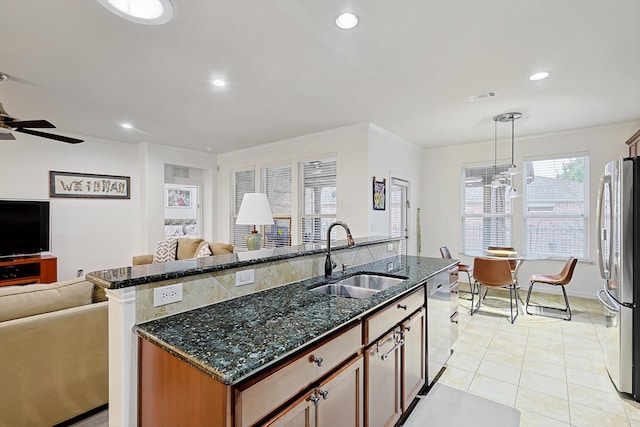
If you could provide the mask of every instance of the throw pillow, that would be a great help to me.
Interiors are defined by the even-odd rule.
[[[209,246],[207,242],[202,242],[198,251],[195,256],[197,258],[205,257],[213,255],[212,254],[212,253]]]
[[[157,263],[170,261],[174,261],[176,258],[177,250],[177,246],[178,240],[175,238],[171,238],[159,241],[158,241],[154,252],[153,263]]]
[[[196,254],[200,246],[204,239],[198,238],[179,238],[178,241],[177,252],[176,259],[180,260],[185,259],[196,257]]]
[[[219,255],[233,253],[234,248],[233,245],[221,243],[211,243],[210,246],[213,253],[213,255]]]

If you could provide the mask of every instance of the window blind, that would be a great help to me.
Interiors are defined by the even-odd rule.
[[[408,182],[395,178],[391,178],[390,205],[390,233],[391,237],[400,237],[400,254],[406,255],[407,251],[408,225],[407,226],[408,206]]]
[[[231,240],[235,248],[246,249],[245,236],[252,230],[252,226],[248,225],[236,225],[236,220],[241,204],[243,197],[245,193],[251,193],[255,192],[255,170],[242,170],[234,172],[232,181],[233,209],[231,217],[232,225],[233,223]]]
[[[532,256],[542,256],[554,258],[567,258],[571,256],[579,258],[586,258],[588,249],[588,185],[589,179],[588,172],[589,156],[572,156],[567,157],[525,161],[524,167],[527,172],[524,185],[524,231],[525,253]]]
[[[290,246],[291,210],[292,212],[291,195],[292,181],[291,165],[283,165],[279,166],[267,167],[262,169],[262,182],[263,190],[267,195],[274,218],[274,225],[270,226],[264,226],[264,248],[286,246]]]
[[[301,184],[299,234],[301,243],[313,243],[325,241],[327,228],[337,217],[337,168],[335,158],[310,161],[299,164]],[[336,239],[337,230],[333,229],[331,239]]]
[[[509,165],[503,164],[501,165],[467,167],[463,168],[462,237],[462,252],[467,253],[482,252],[489,246],[512,246],[512,208],[511,199],[506,197],[506,185],[492,186],[493,177],[507,171]]]

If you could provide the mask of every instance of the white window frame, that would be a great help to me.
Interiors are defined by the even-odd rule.
[[[337,219],[337,206],[338,202],[337,187],[337,172],[338,168],[336,155],[319,157],[312,160],[301,161],[298,165],[299,173],[299,191],[298,195],[299,201],[298,205],[299,209],[298,240],[298,244],[315,243],[325,242],[326,238],[326,229],[330,223]],[[333,177],[329,176],[326,180],[335,182],[335,187],[322,187],[325,188],[334,188],[335,196],[335,208],[334,212],[328,213],[315,212],[311,213],[307,213],[305,209],[305,205],[308,201],[305,192],[306,188],[313,188],[313,185],[307,185],[305,178],[305,169],[308,170],[315,162],[333,164]],[[308,233],[304,225],[311,220],[314,224],[312,233]],[[317,229],[315,224],[319,220],[321,225]],[[336,234],[336,229],[332,231]],[[312,176],[307,179],[313,179]],[[331,240],[335,239],[334,235]]]
[[[252,230],[252,226],[248,225],[236,225],[236,220],[244,194],[254,192],[256,187],[256,178],[255,167],[243,169],[237,169],[231,172],[230,213],[230,240],[234,246],[234,249],[246,250],[245,236]],[[253,179],[247,179],[243,185],[238,185],[237,180],[240,174],[246,173],[253,173]]]
[[[285,246],[291,246],[291,234],[292,228],[291,224],[293,203],[293,169],[290,162],[262,166],[261,171],[261,185],[262,191],[267,195],[274,218],[274,226],[263,226],[264,247],[269,248]]]
[[[590,157],[588,152],[578,152],[547,156],[524,158],[524,170],[530,170],[531,178],[525,178],[523,184],[524,189],[523,206],[523,226],[524,246],[523,251],[527,256],[566,260],[570,255],[579,259],[587,259],[589,251],[589,169]],[[558,196],[539,198],[545,195],[549,195],[549,187],[554,184],[554,178],[548,177],[544,183],[545,193],[538,197],[534,194],[535,172],[534,162],[560,161],[571,159],[585,159],[584,174],[581,188],[574,188],[580,192],[567,194],[567,190],[572,190],[575,186],[566,181],[557,185],[565,185],[563,191],[558,191]],[[580,213],[574,212],[563,212],[562,206],[569,207],[576,204],[576,200],[580,201],[581,197],[582,209]],[[536,225],[556,220],[555,224],[543,231]],[[550,209],[541,209],[542,206],[550,206]]]
[[[461,174],[461,253],[482,255],[488,246],[502,246],[511,247],[513,239],[513,216],[512,201],[505,196],[506,187],[500,187],[496,188],[488,187],[491,183],[493,176],[507,170],[510,165],[505,163],[495,165],[483,163],[484,164],[463,164]],[[478,203],[467,199],[467,183],[466,178],[470,170],[469,188],[477,188],[482,195],[482,202],[481,211],[475,212],[468,212],[475,205],[477,209]],[[487,195],[491,197],[488,205],[486,199]],[[478,223],[478,226],[473,226],[473,223]]]

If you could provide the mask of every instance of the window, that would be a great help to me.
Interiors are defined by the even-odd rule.
[[[274,225],[264,227],[264,248],[287,246],[291,246],[291,212],[292,208],[291,201],[292,174],[290,164],[263,168],[262,171],[262,182],[263,190],[267,195],[274,218]]]
[[[571,256],[578,258],[586,258],[588,245],[588,156],[572,156],[561,158],[525,161],[523,170],[527,171],[525,182],[524,203],[524,230],[525,254],[533,256],[544,256],[554,258],[567,258]]]
[[[337,217],[337,183],[336,160],[334,158],[300,163],[301,191],[300,204],[300,240],[302,244],[325,241],[327,228]]]
[[[255,170],[243,170],[234,172],[232,181],[233,185],[232,216],[231,220],[233,226],[232,237],[232,241],[235,248],[241,248],[246,249],[245,237],[251,230],[253,226],[245,225],[236,225],[236,220],[241,204],[243,197],[245,193],[251,193],[255,192]]]
[[[498,185],[492,185],[493,178],[508,170],[509,165],[499,165],[495,166],[476,166],[463,168],[462,235],[462,253],[481,253],[489,246],[512,246],[512,212],[511,199],[506,197],[506,186],[502,184]]]

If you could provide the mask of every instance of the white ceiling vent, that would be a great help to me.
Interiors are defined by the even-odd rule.
[[[189,168],[182,167],[178,167],[174,166],[173,169],[173,177],[176,178],[189,178]]]
[[[497,95],[496,91],[487,91],[489,92],[479,93],[481,94],[472,95],[467,97],[470,102],[473,102],[486,99],[492,98],[496,96]]]

